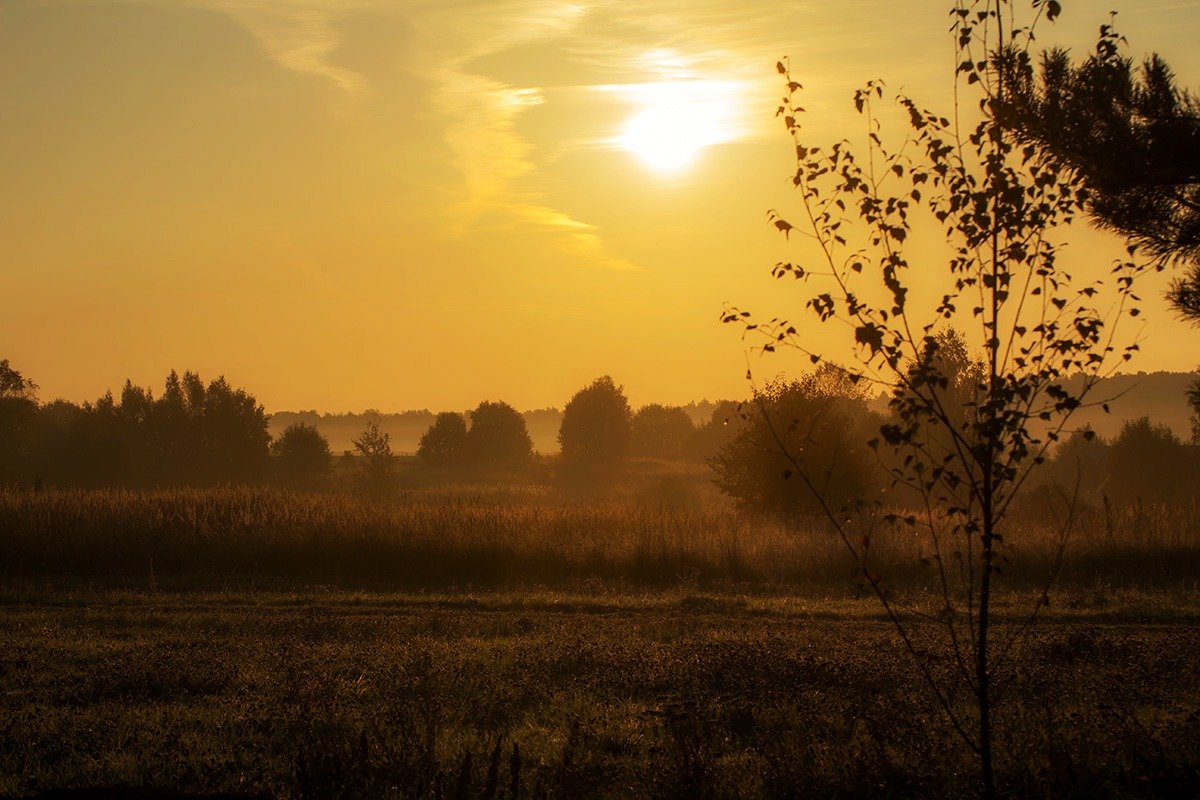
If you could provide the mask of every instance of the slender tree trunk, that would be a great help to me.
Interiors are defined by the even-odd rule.
[[[984,800],[992,800],[996,797],[992,753],[992,745],[989,655],[990,589],[993,553],[993,531],[990,490],[984,517],[983,550],[981,555],[982,569],[980,593],[978,639],[976,673],[982,789]]]
[[[998,455],[996,398],[998,383],[998,370],[1000,295],[1000,232],[999,225],[1001,197],[996,187],[992,185],[992,235],[991,239],[992,279],[990,290],[991,312],[991,336],[988,346],[989,365],[988,409],[989,421],[983,469],[982,516],[982,574],[980,579],[979,618],[976,670],[977,697],[982,788],[984,800],[994,800],[996,795],[992,751],[989,645],[990,611],[990,597],[995,529],[995,468]],[[998,51],[1003,49],[1004,33],[1002,0],[996,0],[994,8],[998,35]],[[1001,100],[1004,96],[1003,76],[998,74],[997,94]],[[998,129],[997,153],[1002,152],[1004,131]]]

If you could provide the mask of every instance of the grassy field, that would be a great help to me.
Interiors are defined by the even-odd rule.
[[[99,787],[284,798],[653,798],[965,797],[974,795],[975,764],[934,703],[874,600],[862,595],[836,542],[818,529],[753,519],[726,509],[573,505],[518,490],[485,495],[413,495],[389,501],[251,490],[201,492],[0,493],[0,797]],[[1000,785],[1012,797],[1194,797],[1200,794],[1200,538],[1189,510],[1141,510],[1088,519],[1041,621],[997,669]],[[1013,568],[998,611],[1001,639],[1039,595],[1037,580],[1052,559],[1054,536],[1031,522],[1013,527]],[[905,607],[920,609],[928,595],[916,544],[897,533],[882,544],[881,562]],[[918,647],[937,653],[938,640],[913,617]]]
[[[299,583],[396,590],[547,587],[584,589],[597,582],[620,588],[697,588],[744,593],[848,588],[854,576],[844,545],[817,520],[782,522],[750,516],[719,505],[565,503],[534,487],[482,490],[471,487],[377,499],[346,494],[305,494],[272,489],[0,492],[0,576],[118,582],[144,588],[201,585],[295,586]],[[1200,508],[1085,511],[1069,543],[1062,583],[1073,586],[1195,587],[1200,575]],[[1006,527],[1007,582],[1015,586],[1041,586],[1055,559],[1060,536],[1041,514]],[[910,530],[883,525],[872,532],[875,567],[896,587],[924,588],[933,578],[920,560],[927,544]]]
[[[574,595],[539,592],[437,595],[349,593],[335,591],[179,593],[9,588],[0,620],[0,794],[27,795],[51,788],[132,786],[284,797],[956,797],[972,795],[972,762],[927,696],[872,603],[843,599],[753,598],[673,593]],[[1200,765],[1200,598],[1119,592],[1099,604],[1094,594],[1070,598],[1024,644],[1006,675],[1021,682],[1000,700],[1001,783],[1012,796],[1089,797],[1194,797]]]

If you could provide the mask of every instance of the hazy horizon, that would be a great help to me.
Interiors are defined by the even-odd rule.
[[[844,3],[838,5],[667,3],[650,8],[611,3],[384,3],[371,0],[66,2],[0,4],[0,136],[6,144],[0,175],[9,199],[0,227],[6,245],[0,292],[18,299],[0,320],[6,358],[41,386],[42,398],[93,399],[126,379],[154,387],[171,368],[192,369],[250,388],[268,408],[468,408],[487,395],[523,408],[554,407],[596,375],[612,373],[636,405],[744,395],[746,359],[739,335],[716,320],[726,300],[765,315],[798,313],[799,290],[769,278],[770,264],[803,256],[801,244],[776,236],[764,219],[767,208],[791,208],[789,142],[772,114],[780,88],[773,61],[786,54],[803,83],[813,141],[859,135],[850,111],[852,89],[879,75],[933,107],[949,107],[951,57],[944,4]],[[1189,87],[1200,72],[1197,3],[1123,3],[1117,21],[1133,55],[1159,50]],[[1195,357],[1173,343],[1195,334],[1160,301],[1164,277],[1146,281],[1142,353],[1131,366],[1141,371],[1191,370]],[[1089,51],[1110,7],[1071,2],[1057,23],[1040,28],[1039,43]],[[1066,258],[1106,267],[1120,250],[1116,239],[1079,222],[1067,234]],[[804,369],[800,359],[750,359],[759,379]],[[914,233],[913,257],[940,261],[937,238]]]

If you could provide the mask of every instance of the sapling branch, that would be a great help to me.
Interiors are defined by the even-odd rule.
[[[936,614],[917,608],[903,615],[870,564],[869,538],[857,547],[846,526],[851,509],[833,508],[825,497],[842,450],[837,446],[823,476],[815,474],[777,429],[761,397],[755,396],[773,447],[841,539],[866,584],[872,589],[960,738],[979,756],[984,796],[995,796],[992,745],[993,685],[1011,650],[1037,620],[1042,597],[1022,622],[995,639],[994,588],[1008,562],[1006,526],[1024,488],[1082,408],[1091,407],[1098,384],[1115,370],[1117,322],[1136,313],[1133,282],[1148,267],[1129,259],[1113,269],[1113,282],[1079,282],[1060,265],[1050,230],[1072,221],[1087,197],[1077,177],[1034,149],[1018,150],[994,113],[1006,98],[1008,78],[996,54],[1029,48],[1037,20],[1058,15],[1048,0],[1035,2],[1034,24],[1020,29],[1004,0],[979,0],[954,6],[955,95],[952,118],[941,117],[901,95],[896,104],[908,114],[909,130],[896,151],[887,148],[877,106],[884,84],[873,80],[853,96],[864,123],[866,155],[861,164],[847,141],[823,150],[802,141],[795,95],[800,88],[785,61],[778,64],[788,89],[780,110],[796,153],[793,182],[820,269],[816,272],[778,264],[776,272],[819,282],[806,306],[819,322],[849,332],[857,365],[845,371],[853,383],[865,381],[888,392],[888,418],[879,433],[891,461],[872,444],[896,491],[918,504],[939,590]],[[925,209],[945,233],[949,244],[945,290],[928,324],[919,324],[910,297],[909,263],[904,254],[916,209]],[[942,625],[954,673],[975,697],[973,732],[929,667],[931,656],[915,646],[910,626],[920,621]],[[827,357],[800,339],[795,326],[775,320],[763,326],[728,308],[723,320],[743,323],[746,335],[766,337],[763,353],[787,346],[825,364]],[[1072,508],[1063,524],[1055,560],[1041,595],[1045,598],[1059,571],[1075,515]],[[958,102],[963,83],[979,96],[979,113],[968,129]],[[963,321],[974,327],[974,340],[982,351],[974,358],[952,324]],[[768,218],[785,236],[795,229],[772,210]],[[847,241],[856,214],[863,247]],[[1123,362],[1136,350],[1136,341],[1119,353]]]

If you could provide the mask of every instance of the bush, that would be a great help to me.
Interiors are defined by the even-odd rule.
[[[773,382],[757,392],[743,413],[744,427],[708,461],[716,474],[715,484],[744,508],[788,516],[820,510],[822,503],[834,510],[879,491],[882,475],[873,452],[865,443],[879,429],[880,417],[868,409],[863,391],[852,383],[846,373],[835,367],[824,365],[796,382]],[[812,477],[818,497],[793,476],[795,466],[782,448],[804,466],[806,473]]]
[[[631,432],[631,448],[634,455],[669,460],[679,460],[685,458],[688,447],[695,433],[695,427],[690,416],[681,408],[652,404],[640,408],[633,418]]]
[[[333,456],[328,442],[314,426],[298,422],[289,425],[271,445],[270,450],[276,479],[282,484],[298,488],[317,488],[323,486],[328,480],[331,472]]]
[[[1192,494],[1197,470],[1193,451],[1182,443],[1168,426],[1152,423],[1148,417],[1142,417],[1125,423],[1109,450],[1107,493],[1117,503],[1177,501]]]

